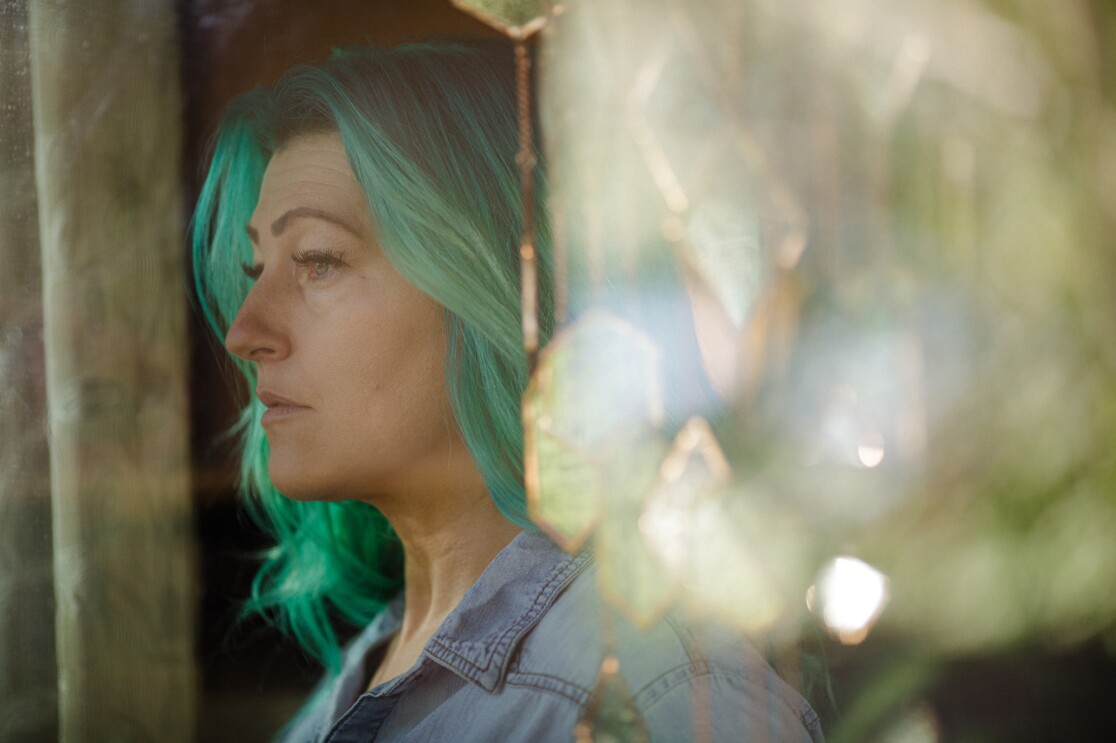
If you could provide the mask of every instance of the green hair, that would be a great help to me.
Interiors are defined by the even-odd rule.
[[[516,158],[518,140],[512,47],[501,44],[428,43],[340,52],[321,65],[294,67],[273,87],[248,92],[230,106],[219,129],[193,221],[193,264],[202,312],[213,331],[222,339],[250,287],[240,265],[252,261],[246,226],[257,202],[264,171],[272,153],[297,136],[327,131],[339,132],[354,173],[364,190],[380,245],[402,276],[445,308],[448,342],[445,381],[457,424],[496,505],[510,521],[528,528],[523,481],[520,399],[528,378],[519,315],[518,246],[523,223]],[[240,489],[250,515],[275,541],[256,575],[245,614],[262,613],[335,674],[342,659],[333,621],[334,616],[359,627],[371,621],[402,586],[402,549],[384,515],[365,502],[298,502],[283,497],[268,479],[268,444],[259,421],[264,408],[254,396],[233,429],[242,444]],[[536,241],[540,258],[540,315],[544,337],[553,329],[549,253],[544,211],[536,205]],[[252,389],[255,385],[255,365],[232,358]],[[541,178],[536,174],[536,194],[543,194]]]

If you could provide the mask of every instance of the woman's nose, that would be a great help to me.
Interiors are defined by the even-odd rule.
[[[249,292],[228,330],[225,339],[225,345],[229,352],[245,360],[256,362],[282,359],[289,354],[290,348],[289,339],[277,322],[280,315],[278,303],[269,298],[263,290],[261,283],[257,282]]]

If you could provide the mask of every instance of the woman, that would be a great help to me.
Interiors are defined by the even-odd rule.
[[[195,268],[204,309],[256,394],[242,417],[243,484],[252,513],[278,541],[256,578],[249,608],[266,614],[327,665],[327,679],[282,737],[288,741],[348,740],[567,741],[588,707],[603,658],[591,552],[565,555],[531,525],[525,513],[519,400],[528,379],[520,334],[516,257],[522,217],[518,203],[514,82],[509,48],[440,44],[344,52],[321,66],[292,69],[273,89],[254,91],[234,104],[221,127],[194,223]],[[617,624],[617,655],[635,710],[655,740],[688,740],[696,726],[709,725],[717,740],[808,740],[820,736],[813,713],[752,650],[730,636],[698,641],[688,627],[671,619],[645,633]],[[330,624],[333,615],[365,629],[342,654]],[[549,285],[545,229],[540,231],[542,287]],[[549,294],[540,297],[544,335],[552,324]]]

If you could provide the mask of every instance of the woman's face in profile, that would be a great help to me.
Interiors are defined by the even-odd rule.
[[[443,309],[401,277],[379,246],[363,192],[352,171],[338,133],[299,136],[274,154],[263,178],[259,200],[247,229],[254,245],[251,272],[257,278],[226,336],[229,351],[258,365],[257,395],[268,408],[262,421],[270,446],[269,472],[274,485],[286,496],[299,499],[376,499],[416,492],[431,492],[468,459],[450,409],[444,381],[446,345]]]

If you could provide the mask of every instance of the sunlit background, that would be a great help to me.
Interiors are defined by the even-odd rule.
[[[1106,94],[1109,5],[1085,2],[918,2],[613,2],[564,2],[543,36],[542,116],[555,187],[554,213],[569,265],[567,294],[606,310],[658,348],[664,367],[691,350],[673,341],[677,299],[658,273],[679,267],[693,301],[701,355],[727,410],[680,403],[715,424],[732,473],[701,484],[726,508],[767,508],[787,527],[744,536],[757,556],[782,553],[809,574],[851,552],[890,576],[895,597],[884,621],[951,651],[995,647],[1029,636],[1064,641],[1107,628],[1116,614],[1116,495],[1113,476],[1116,259],[1109,236],[1116,212],[1114,111]],[[595,382],[630,391],[648,378],[638,365],[626,377]],[[564,334],[593,334],[595,322],[573,318]],[[603,293],[653,295],[652,301],[599,300]],[[690,495],[680,509],[696,508],[702,497]]]
[[[550,178],[562,330],[543,355],[527,401],[529,492],[538,520],[571,549],[592,535],[602,564],[602,591],[616,609],[638,623],[650,622],[676,602],[790,654],[817,628],[829,635],[842,662],[877,661],[871,643],[895,643],[916,660],[886,661],[829,720],[832,740],[1070,739],[1101,734],[1060,718],[956,722],[923,699],[958,658],[1045,656],[1116,649],[1116,258],[1111,237],[1116,216],[1116,114],[1112,99],[1114,6],[1097,2],[872,0],[779,2],[775,0],[495,2],[459,0],[489,19],[507,12],[514,37],[534,12],[541,29],[538,94]],[[992,700],[1012,682],[990,676],[975,698]],[[698,365],[707,370],[716,398],[688,383]]]

